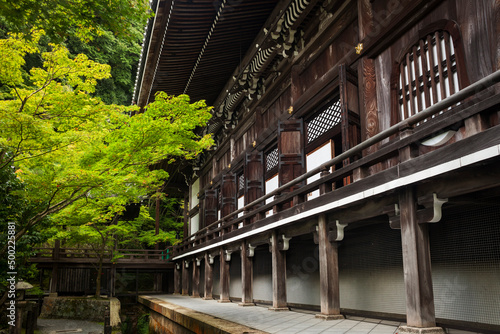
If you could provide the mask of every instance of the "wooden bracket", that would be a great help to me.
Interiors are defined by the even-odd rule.
[[[199,267],[201,263],[201,258],[195,258],[196,263],[196,267],[197,265]]]
[[[434,193],[430,196],[420,197],[418,200],[418,204],[424,207],[417,210],[416,216],[418,223],[432,223],[439,222],[442,217],[442,205],[448,201],[448,199],[442,199],[438,198],[436,193]],[[399,204],[394,204],[394,210],[388,213],[390,226],[393,229],[401,229],[400,214]]]
[[[289,249],[289,240],[291,240],[291,236],[290,238],[288,238],[283,234],[282,233],[281,237],[278,242],[278,249],[281,251],[285,251]]]
[[[313,236],[313,240],[315,244],[319,244],[319,237],[318,233],[319,229],[318,225],[313,225],[313,231],[312,229]]]
[[[389,220],[390,227],[393,229],[399,229],[401,228],[400,219],[400,213],[399,204],[395,203],[392,211],[388,212]]]
[[[333,225],[333,222],[329,224],[329,230],[328,237],[330,242],[342,241],[344,237],[344,228],[349,224],[342,224],[338,221],[340,220],[335,220],[335,225]]]
[[[185,260],[185,268],[189,268],[189,261],[187,260]]]
[[[247,257],[253,257],[255,253],[254,252],[256,247],[251,245],[252,244],[248,244],[247,247]]]
[[[208,260],[209,264],[214,264],[214,260],[215,256],[211,254],[208,254]]]
[[[232,251],[230,250],[225,250],[224,252],[225,260],[226,262],[230,262],[231,261],[231,257]]]
[[[179,263],[176,263],[176,270],[180,270],[181,267]]]
[[[448,201],[448,199],[442,199],[438,198],[436,193],[433,193],[430,200],[423,199],[419,199],[419,204],[423,205],[426,208],[417,211],[417,219],[419,223],[432,223],[439,222],[442,217],[442,205]]]

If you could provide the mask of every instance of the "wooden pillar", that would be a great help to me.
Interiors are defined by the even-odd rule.
[[[404,275],[406,291],[406,300],[407,326],[400,327],[399,333],[418,333],[423,328],[431,328],[436,329],[431,333],[444,333],[441,328],[436,328],[431,269],[431,263],[429,241],[428,228],[428,224],[418,224],[416,212],[417,210],[417,202],[415,194],[415,190],[411,187],[407,187],[406,189],[402,189],[399,196],[401,231]],[[412,330],[407,330],[408,326]]]
[[[58,287],[58,263],[54,263],[52,266],[52,270],[50,284],[49,293],[54,294],[52,293],[57,293]]]
[[[214,260],[213,259],[208,252],[205,255],[205,268],[204,291],[204,295],[203,299],[207,300],[209,299],[213,299],[212,293],[213,289],[213,261],[212,263],[210,262]]]
[[[301,175],[305,172],[304,136],[304,125],[302,119],[290,119],[285,121],[280,121],[278,124],[278,179],[280,187],[291,181]],[[286,209],[293,205],[303,202],[303,197],[295,196],[291,202],[283,203],[279,209]],[[290,192],[296,190],[305,183],[302,182],[284,191],[285,192]]]
[[[200,263],[198,259],[194,259],[193,263],[193,267],[192,286],[192,297],[199,298],[200,296],[199,291],[200,271]]]
[[[189,272],[188,267],[189,269],[189,263],[187,260],[183,260],[182,263],[182,295],[189,295],[188,291],[189,287]]]
[[[236,210],[237,206],[236,198],[237,192],[237,184],[236,175],[231,173],[227,173],[222,176],[221,192],[222,198],[221,217],[225,217],[225,216],[229,215]],[[226,232],[225,228],[222,233]]]
[[[272,232],[271,241],[272,263],[272,276],[273,298],[273,306],[268,309],[275,311],[280,311],[289,310],[287,305],[286,286],[286,255],[285,251],[279,251],[278,232],[279,231],[275,230]]]
[[[264,179],[264,157],[263,152],[253,152],[246,154],[245,169],[245,205],[251,203],[259,198],[265,194]],[[243,224],[247,225],[256,221],[259,217],[253,217],[246,220]],[[249,209],[249,211],[256,209],[264,203],[260,203]]]
[[[244,306],[251,306],[255,305],[253,301],[253,250],[249,250],[249,245],[244,240],[241,245],[241,269],[242,291],[242,302],[237,305]]]
[[[329,242],[329,231],[325,214],[320,214],[318,217],[318,233],[319,255],[320,289],[320,297],[321,313],[316,315],[317,318],[322,318],[327,320],[340,319],[345,318],[340,313],[339,273],[338,262],[338,253],[337,242]]]
[[[226,302],[230,302],[229,295],[229,283],[230,275],[229,271],[230,261],[230,255],[226,256],[226,252],[221,246],[220,251],[220,299],[218,302],[224,303]]]
[[[209,189],[205,191],[204,210],[204,220],[205,226],[208,226],[212,224],[217,221],[217,204],[218,206],[217,197],[217,191],[213,189]]]
[[[181,268],[183,264],[182,262],[180,263],[175,263],[174,272],[174,294],[180,294],[181,292]]]

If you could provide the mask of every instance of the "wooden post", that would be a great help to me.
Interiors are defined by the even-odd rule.
[[[188,295],[189,283],[189,271],[188,269],[189,263],[187,260],[183,260],[182,263],[182,295]]]
[[[327,320],[340,319],[345,318],[340,313],[339,273],[338,262],[338,251],[336,242],[332,243],[329,241],[328,228],[325,214],[320,214],[318,217],[318,232],[319,254],[320,289],[320,297],[321,313],[316,315],[317,318],[322,318]]]
[[[419,329],[426,328],[433,328],[433,333],[445,333],[442,329],[436,328],[431,269],[430,249],[429,245],[428,224],[418,224],[416,210],[417,212],[417,201],[415,197],[415,191],[411,186],[405,189],[402,189],[399,196],[402,245],[404,275],[406,291],[406,300],[407,326],[400,327],[399,333],[419,333]],[[406,329],[410,326],[411,330]]]
[[[57,294],[58,286],[58,263],[53,263],[52,268],[51,278],[49,292],[51,294]]]
[[[278,231],[274,230],[272,233],[271,240],[272,264],[272,275],[273,297],[273,306],[268,310],[278,311],[282,311],[289,310],[287,305],[286,286],[286,255],[285,251],[280,251],[278,243]]]
[[[220,299],[221,300],[217,301],[221,303],[230,302],[229,295],[229,282],[230,276],[229,269],[230,263],[226,257],[226,255],[224,250],[221,246],[220,251]]]
[[[243,241],[241,245],[241,269],[242,291],[242,302],[237,305],[242,306],[251,306],[255,305],[253,301],[253,254],[248,254],[248,246],[247,242]]]
[[[201,297],[200,296],[199,291],[200,271],[199,263],[196,258],[193,261],[193,267],[192,286],[192,297],[197,298]]]
[[[296,178],[305,172],[304,135],[304,125],[302,119],[289,119],[289,120],[278,122],[278,178],[280,187]],[[303,202],[304,198],[296,196],[291,202],[284,203],[275,211],[280,211],[288,208],[293,205]],[[305,183],[302,182],[293,186],[289,189],[283,191],[284,193],[293,191],[303,185]]]
[[[176,262],[174,268],[174,294],[180,294],[181,292],[181,270],[182,262],[180,263]]]
[[[210,254],[206,252],[205,257],[205,276],[204,285],[205,283],[204,291],[204,295],[203,299],[207,300],[209,299],[213,299],[212,293],[213,289],[213,263],[210,263],[211,259]]]

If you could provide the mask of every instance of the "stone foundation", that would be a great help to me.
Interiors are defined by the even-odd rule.
[[[115,328],[120,327],[120,301],[116,298],[98,299],[83,297],[49,297],[44,297],[40,318],[51,319],[67,319],[86,320],[100,322],[104,322],[105,312],[107,306],[110,311],[110,325]]]

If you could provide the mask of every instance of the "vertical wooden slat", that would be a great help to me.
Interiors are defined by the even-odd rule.
[[[449,95],[451,95],[455,93],[455,85],[453,79],[453,74],[451,58],[451,53],[450,36],[448,32],[444,31],[443,31],[445,46],[446,63],[448,80],[449,86]]]
[[[420,75],[418,63],[418,53],[417,46],[415,45],[412,50],[413,54],[413,59],[412,66],[414,70],[415,76],[414,74],[415,90],[415,97],[417,101],[418,112],[422,111],[424,109],[422,106],[422,102],[420,90],[420,83],[419,81]],[[423,80],[423,75],[422,78]]]
[[[432,103],[434,104],[438,102],[437,86],[436,79],[436,73],[435,68],[436,64],[434,62],[434,53],[435,55],[434,49],[432,43],[432,36],[428,34],[427,39],[427,45],[429,54],[430,74],[431,87],[433,100]]]
[[[439,32],[435,32],[435,35],[434,33],[436,43],[437,51],[438,66],[439,76],[440,87],[441,95],[441,99],[443,99],[446,97],[445,86],[444,72],[443,70],[442,61],[443,55],[440,40]],[[434,103],[438,102],[437,99]]]
[[[427,53],[425,49],[425,43],[423,39],[421,39],[419,45],[420,43],[420,56],[422,72],[422,80],[423,84],[425,108],[427,108],[431,105],[430,101],[429,82],[429,78],[432,82],[432,71],[430,74],[427,62]]]
[[[409,95],[410,108],[409,112],[411,112],[412,113],[408,116],[412,116],[416,114],[412,84],[413,84],[413,78],[411,69],[412,65],[410,61],[410,55],[408,52],[406,55],[406,61],[408,89]]]
[[[400,72],[401,86],[403,103],[402,104],[402,113],[403,111],[402,119],[407,119],[409,116],[408,104],[407,95],[406,84],[407,86],[405,71],[405,61],[403,61],[400,65]]]

